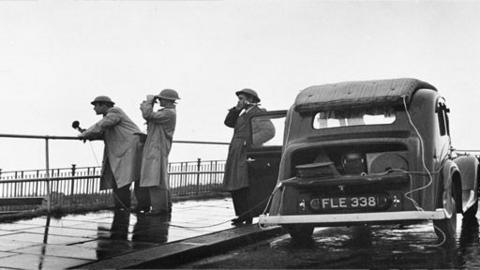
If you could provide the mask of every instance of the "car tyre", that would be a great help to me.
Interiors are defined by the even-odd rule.
[[[474,205],[471,206],[467,211],[463,213],[463,218],[465,219],[472,220],[476,218],[476,216],[478,209],[478,198]]]
[[[296,225],[291,224],[293,225],[285,225],[284,227],[290,235],[295,241],[307,241],[312,239],[313,229],[314,231],[314,227],[313,225],[301,224],[294,224]]]
[[[434,220],[433,223],[435,232],[441,242],[449,244],[455,242],[455,237],[457,224],[456,203],[454,195],[454,188],[452,187],[451,193],[444,192],[442,200],[443,200],[443,206],[447,211],[447,215],[449,215],[448,219],[438,220]]]
[[[477,191],[477,200],[467,211],[463,213],[463,216],[464,220],[470,221],[471,220],[475,220],[478,209],[478,194],[480,194],[480,170],[477,169],[477,179],[476,183],[477,185],[475,190]]]

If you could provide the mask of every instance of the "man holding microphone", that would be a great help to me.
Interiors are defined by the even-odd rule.
[[[115,204],[115,209],[124,211],[130,209],[130,185],[132,181],[136,181],[140,176],[140,165],[142,149],[142,145],[135,133],[140,132],[139,128],[126,114],[123,110],[113,105],[115,104],[108,96],[98,96],[91,102],[97,115],[103,115],[102,119],[78,135],[85,140],[103,140],[105,144],[101,176],[100,189],[106,189],[113,188],[113,192]],[[140,204],[143,198],[136,193],[136,197]]]

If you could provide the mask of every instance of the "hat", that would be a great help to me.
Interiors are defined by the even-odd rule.
[[[90,103],[93,105],[95,105],[95,103],[110,103],[112,105],[116,104],[107,96],[98,96]]]
[[[258,103],[260,102],[260,98],[259,98],[257,93],[254,90],[246,88],[236,92],[236,95],[239,96],[241,94],[249,95],[249,96],[253,97],[253,101],[256,103]]]
[[[156,97],[163,99],[169,100],[173,100],[174,101],[180,99],[180,98],[178,94],[175,90],[171,89],[163,89]]]

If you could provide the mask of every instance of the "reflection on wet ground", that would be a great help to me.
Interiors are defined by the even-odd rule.
[[[395,226],[347,227],[316,229],[313,239],[309,242],[297,243],[288,236],[280,238],[270,244],[270,247],[274,252],[288,257],[288,267],[307,268],[433,268],[460,268],[471,269],[480,267],[480,255],[478,219],[463,220],[459,238],[457,243],[452,246],[445,245],[438,247],[438,240],[430,224],[425,224],[406,226]],[[269,265],[269,267],[279,267],[279,265]]]
[[[10,223],[0,223],[0,268],[31,269],[64,269],[78,266],[98,260],[134,251],[161,245],[166,242],[175,241],[231,228],[229,220],[234,215],[230,199],[214,199],[202,201],[189,201],[174,203],[172,216],[151,216],[137,215],[127,212],[102,211],[83,215],[70,215],[60,218],[52,218],[42,217]],[[211,224],[220,224],[210,228]]]
[[[480,258],[479,229],[479,224],[477,218],[470,220],[464,220],[460,236],[459,245],[459,257],[461,266],[468,269],[480,268]]]
[[[159,244],[167,242],[168,238],[168,231],[171,218],[171,215],[150,216],[140,215],[136,216],[136,222],[134,226],[131,241],[127,241],[129,233],[130,221],[131,213],[124,211],[115,211],[110,229],[102,227],[98,227],[98,238],[96,251],[97,253],[97,259],[102,259],[117,255],[121,251],[128,251],[137,243],[141,245],[142,243],[148,247],[148,243],[154,243]]]
[[[479,223],[476,218],[457,223],[457,242],[450,246],[446,245],[438,246],[439,243],[431,222],[407,226],[380,226],[316,228],[312,240],[304,242],[295,242],[289,235],[285,235],[236,250],[231,252],[179,266],[179,268],[200,268],[205,269],[220,268],[224,269],[237,268],[249,269],[253,268],[282,269],[290,268],[297,269],[436,269],[480,269]],[[458,215],[459,222],[462,215]]]

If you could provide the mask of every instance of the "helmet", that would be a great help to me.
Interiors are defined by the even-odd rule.
[[[236,92],[236,94],[237,96],[241,94],[245,94],[250,96],[253,97],[253,101],[256,103],[260,102],[260,98],[259,98],[257,93],[254,90],[246,88]]]
[[[113,106],[115,103],[107,96],[98,96],[90,103],[93,105],[95,105],[95,103],[109,103]]]
[[[161,91],[156,97],[163,99],[169,100],[173,100],[174,101],[180,99],[180,98],[178,94],[175,90],[171,89],[165,89]]]

